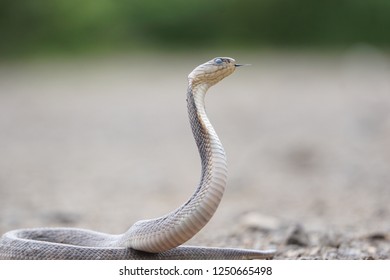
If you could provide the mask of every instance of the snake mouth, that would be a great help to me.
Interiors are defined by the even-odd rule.
[[[248,66],[252,65],[250,64],[234,64],[235,67]]]

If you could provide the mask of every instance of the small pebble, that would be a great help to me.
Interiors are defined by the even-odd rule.
[[[257,212],[251,212],[244,214],[242,218],[240,219],[240,223],[241,227],[248,229],[258,230],[269,231],[275,230],[281,227],[282,224],[280,220],[274,217],[263,215]]]

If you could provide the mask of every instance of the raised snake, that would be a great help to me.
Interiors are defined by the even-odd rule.
[[[187,202],[174,211],[159,218],[138,221],[123,234],[114,235],[76,228],[42,228],[14,230],[6,233],[0,238],[0,259],[68,259],[72,260],[83,259],[224,259],[259,259],[272,258],[274,251],[270,250],[264,251],[243,249],[185,246],[179,246],[190,239],[206,225],[215,212],[222,198],[227,181],[227,163],[224,149],[206,114],[204,98],[208,89],[235,71],[240,64],[236,64],[234,59],[226,57],[218,57],[196,67],[188,76],[187,104],[190,123],[201,159],[201,179],[194,193]]]

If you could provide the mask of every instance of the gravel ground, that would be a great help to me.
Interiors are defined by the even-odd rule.
[[[229,162],[229,185],[220,207],[210,223],[188,243],[202,245],[264,249],[277,248],[276,259],[390,259],[390,59],[388,55],[375,50],[354,49],[339,55],[287,53],[231,54],[241,63],[253,63],[211,89],[206,101],[209,116],[225,146]],[[200,167],[197,153],[188,124],[185,99],[187,74],[197,65],[214,56],[199,55],[195,57],[153,56],[48,61],[0,64],[0,233],[16,228],[54,226],[82,227],[112,233],[121,233],[137,220],[159,216],[178,206],[189,197],[199,177]]]

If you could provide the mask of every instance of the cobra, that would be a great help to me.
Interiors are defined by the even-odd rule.
[[[42,228],[14,230],[4,234],[0,240],[0,259],[68,259],[72,260],[83,259],[244,259],[260,259],[271,258],[275,252],[271,250],[262,251],[245,249],[186,246],[182,245],[200,231],[209,221],[217,209],[224,193],[227,181],[227,163],[224,149],[217,135],[206,114],[204,98],[209,88],[234,72],[236,68],[243,65],[237,64],[233,58],[218,57],[196,67],[188,76],[187,104],[190,123],[201,161],[201,179],[193,195],[179,208],[161,217],[154,219],[138,221],[123,234],[115,235],[75,228]]]

